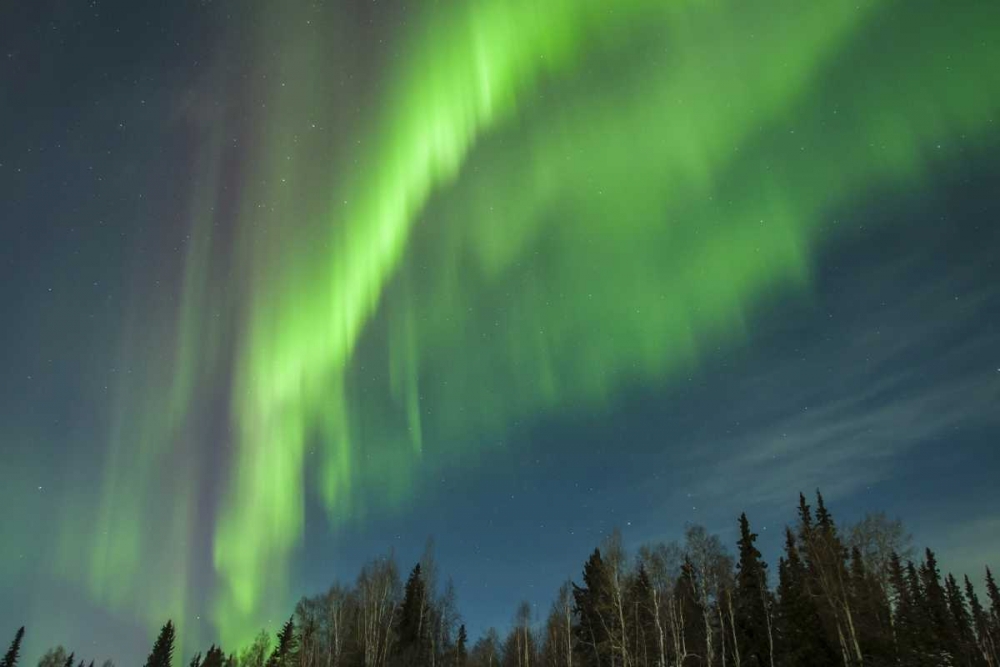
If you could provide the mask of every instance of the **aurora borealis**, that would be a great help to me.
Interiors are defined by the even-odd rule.
[[[996,470],[996,404],[1000,391],[995,184],[1000,106],[1000,4],[986,2],[651,0],[475,0],[405,3],[327,2],[96,3],[83,9],[52,2],[3,10],[0,176],[5,387],[0,395],[0,484],[14,504],[0,526],[0,586],[18,606],[0,603],[0,620],[34,622],[71,636],[80,615],[102,637],[140,630],[139,646],[169,615],[185,637],[237,646],[282,615],[298,596],[348,570],[361,546],[417,551],[427,533],[465,535],[471,544],[524,534],[524,524],[581,525],[567,494],[538,521],[526,519],[571,480],[620,499],[621,515],[599,518],[656,532],[727,515],[725,480],[766,460],[796,459],[729,502],[769,503],[768,485],[795,478],[853,503],[874,486],[901,502],[940,474],[941,465],[912,470],[895,458],[960,429],[951,460]],[[483,569],[483,586],[512,587],[511,576],[472,548],[453,550],[457,571]],[[525,496],[497,526],[455,505],[484,508],[501,496]],[[580,430],[594,419],[625,464],[611,482],[603,475],[613,458]],[[507,598],[477,608],[483,626],[509,615]],[[687,517],[691,494],[717,503],[715,516]],[[906,516],[917,531],[933,524],[933,508],[919,505]],[[856,443],[863,432],[884,442],[884,461]],[[954,502],[989,498],[970,477]],[[673,421],[651,416],[650,404],[680,405]],[[575,536],[549,548],[574,559]],[[849,321],[830,323],[834,309],[853,307]],[[798,425],[803,444],[776,444]],[[741,423],[743,437],[707,425]],[[493,493],[513,479],[529,488]]]

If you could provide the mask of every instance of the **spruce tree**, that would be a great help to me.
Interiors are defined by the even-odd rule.
[[[290,617],[279,632],[277,636],[277,643],[267,663],[268,667],[285,667],[294,664],[295,651],[296,647],[296,640],[294,624],[294,620]]]
[[[750,531],[748,520],[744,512],[739,519],[740,538],[738,543],[739,553],[733,604],[735,617],[735,629],[737,646],[742,663],[751,667],[771,665],[771,638],[773,634],[770,624],[770,617],[772,606],[772,597],[767,585],[767,566],[755,544],[758,535]]]
[[[986,567],[986,584],[987,592],[991,605],[989,616],[990,620],[990,629],[995,641],[1000,642],[1000,591],[989,567]]]
[[[897,660],[900,664],[911,664],[917,649],[919,631],[911,588],[908,582],[906,572],[898,555],[894,551],[890,558],[890,573],[889,580],[893,598],[894,616],[894,641]]]
[[[945,577],[945,592],[953,634],[954,645],[959,664],[972,665],[976,654],[975,648],[976,644],[972,621],[964,597],[955,577],[950,573]]]
[[[957,650],[954,629],[952,625],[945,592],[941,582],[940,572],[938,568],[935,555],[929,548],[925,550],[925,559],[920,568],[919,573],[924,595],[925,624],[925,631],[928,639],[935,653],[941,654],[941,660],[947,659],[940,652],[945,652],[953,658],[957,658]]]
[[[872,574],[868,572],[859,548],[855,546],[851,551],[849,582],[849,602],[854,612],[854,622],[863,651],[866,664],[882,665],[890,663],[894,652],[891,632],[888,603],[884,598],[880,587]]]
[[[801,665],[811,665],[817,667],[833,667],[841,663],[833,647],[828,641],[814,598],[810,594],[807,580],[808,574],[798,550],[795,537],[790,529],[786,529],[785,556],[779,561],[779,576],[776,627],[778,637],[776,649],[776,664],[785,667],[797,667]],[[803,525],[811,529],[811,518],[803,498],[800,494],[800,529]]]
[[[612,582],[610,568],[603,559],[599,549],[595,549],[584,566],[583,577],[583,586],[573,585],[574,609],[578,622],[574,628],[574,633],[578,640],[577,645],[583,665],[602,664],[609,660],[613,650],[611,631],[613,626],[612,613]]]
[[[658,654],[657,634],[655,618],[655,597],[652,583],[644,564],[640,564],[628,588],[625,601],[626,616],[625,625],[629,632],[627,640],[630,646],[634,659],[641,664],[650,664]]]
[[[202,667],[202,656],[200,652],[197,652],[192,658],[189,664],[189,667]]]
[[[411,572],[406,584],[403,601],[400,607],[396,649],[397,664],[407,666],[419,666],[429,663],[431,651],[430,641],[430,622],[428,610],[426,585],[421,572],[421,567],[418,562]]]
[[[175,631],[172,621],[168,620],[162,628],[146,661],[145,667],[171,667],[175,637]]]
[[[966,575],[964,581],[966,594],[969,604],[978,648],[985,661],[990,665],[1000,664],[1000,654],[995,639],[991,633],[988,617],[980,602],[972,584]]]
[[[463,624],[459,626],[455,650],[454,655],[455,653],[454,667],[466,667],[468,658],[467,657],[467,642],[468,640],[465,625]]]
[[[699,584],[697,571],[690,558],[686,556],[681,566],[681,570],[675,588],[675,598],[680,608],[681,617],[685,619],[683,629],[684,644],[687,654],[704,660],[707,653],[707,636],[704,620],[704,609],[698,591]]]
[[[25,629],[22,625],[16,633],[12,642],[6,653],[0,662],[0,667],[16,667],[17,662],[19,655],[21,643],[25,632]]]
[[[906,567],[907,585],[912,603],[912,613],[914,621],[914,632],[911,644],[911,664],[917,667],[938,667],[942,658],[935,627],[933,616],[928,608],[928,600],[925,588],[924,578],[921,573],[925,566],[923,564],[919,570],[911,560]]]
[[[213,644],[207,651],[201,664],[201,667],[223,667],[225,659],[222,649]]]
[[[65,663],[64,662],[64,667],[73,667],[75,653],[70,653],[67,657]]]

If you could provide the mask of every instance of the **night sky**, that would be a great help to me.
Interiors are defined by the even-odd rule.
[[[822,490],[838,521],[881,509],[903,518],[919,543],[935,546],[945,569],[974,574],[1000,551],[1000,202],[1000,3],[977,0],[768,0],[588,0],[39,2],[4,2],[0,15],[0,637],[26,624],[26,660],[59,643],[85,657],[136,665],[168,616],[178,622],[187,654],[218,640],[229,650],[287,617],[299,596],[354,577],[362,562],[392,548],[406,570],[433,535],[439,567],[456,583],[459,607],[473,637],[491,624],[505,629],[518,600],[529,599],[541,610],[604,535],[620,526],[627,546],[680,537],[687,522],[700,522],[732,544],[739,512],[747,511],[771,560],[800,491]]]

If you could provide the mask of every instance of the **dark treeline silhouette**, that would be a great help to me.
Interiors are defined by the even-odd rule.
[[[630,558],[616,530],[587,559],[577,582],[567,581],[559,590],[545,619],[537,618],[528,602],[519,604],[505,638],[491,627],[471,647],[458,613],[453,585],[439,581],[431,544],[403,583],[392,555],[374,559],[362,568],[353,586],[335,584],[323,594],[302,598],[274,640],[263,630],[250,646],[228,654],[215,645],[190,660],[189,667],[858,667],[1000,667],[1000,592],[991,571],[986,568],[986,597],[982,602],[969,579],[940,574],[934,553],[928,549],[917,560],[901,522],[871,513],[857,524],[840,530],[818,492],[814,510],[800,494],[797,522],[785,530],[785,546],[773,582],[746,515],[740,515],[736,557],[702,527],[688,526],[682,543],[644,545]],[[168,620],[154,644],[144,667],[170,667],[174,662],[174,627]],[[38,667],[74,667],[74,656],[58,646],[43,657]],[[0,667],[16,667],[24,628],[18,631]]]

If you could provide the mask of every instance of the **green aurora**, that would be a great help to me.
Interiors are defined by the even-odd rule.
[[[736,2],[732,0],[468,0],[421,4],[394,36],[370,86],[356,95],[340,94],[335,84],[353,64],[343,26],[314,26],[306,6],[259,2],[248,18],[260,84],[249,93],[226,80],[226,54],[210,76],[216,92],[248,106],[256,139],[245,160],[233,243],[217,240],[228,129],[225,114],[211,116],[201,125],[202,155],[192,180],[190,228],[182,292],[153,319],[174,323],[161,341],[142,340],[148,321],[125,333],[121,365],[137,367],[119,386],[99,509],[67,509],[61,554],[87,544],[85,568],[67,558],[57,566],[65,577],[85,581],[95,598],[155,629],[167,615],[181,622],[195,605],[188,577],[195,558],[212,558],[217,573],[208,597],[222,645],[236,647],[291,601],[290,576],[304,530],[307,498],[318,498],[333,523],[362,520],[368,511],[404,512],[421,460],[472,471],[497,453],[469,449],[470,434],[500,434],[520,419],[573,406],[608,407],[623,386],[668,381],[713,350],[748,337],[754,318],[770,301],[795,293],[806,299],[817,255],[851,222],[838,216],[849,203],[886,191],[920,188],[937,167],[994,141],[1000,102],[1000,3],[866,0]],[[227,447],[205,440],[213,397],[228,396]],[[224,457],[220,479],[206,480],[200,461]],[[196,547],[206,516],[211,525],[211,554]],[[142,575],[153,563],[164,576],[153,581]],[[107,530],[95,536],[86,528],[94,520]]]

